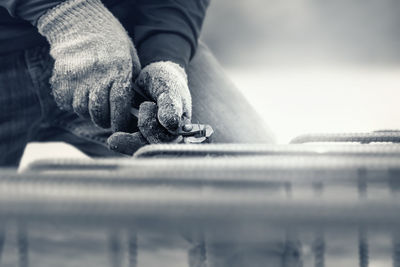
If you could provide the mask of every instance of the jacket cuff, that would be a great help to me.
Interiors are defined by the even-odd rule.
[[[142,65],[144,67],[152,63],[160,61],[171,61],[178,64],[183,68],[186,69],[192,56],[194,53],[194,48],[191,47],[190,42],[183,37],[179,35],[170,33],[159,33],[149,37],[145,40],[141,42],[137,48],[139,57]]]
[[[0,6],[6,8],[11,16],[14,17],[25,20],[29,22],[33,25],[36,26],[39,18],[49,10],[53,8],[63,2],[65,0],[26,0],[24,1],[5,1],[5,4],[1,3]]]

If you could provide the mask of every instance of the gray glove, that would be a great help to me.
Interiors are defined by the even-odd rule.
[[[126,154],[132,154],[139,148],[148,143],[152,144],[176,142],[182,138],[177,135],[177,131],[185,124],[190,122],[192,114],[192,109],[190,92],[188,86],[187,76],[184,69],[177,64],[168,61],[166,62],[158,62],[150,64],[143,69],[138,78],[137,83],[154,102],[145,102],[140,105],[139,112],[138,127],[140,131],[132,134],[120,132],[113,135],[108,139],[110,149]]]
[[[94,123],[103,128],[110,128],[114,131],[127,131],[132,120],[129,111],[131,106],[132,96],[132,80],[136,78],[141,69],[138,57],[132,42],[123,27],[99,0],[69,0],[48,11],[39,19],[37,27],[40,33],[46,37],[50,44],[50,54],[55,60],[54,70],[50,81],[55,100],[62,110],[72,110],[82,117],[91,118]]]

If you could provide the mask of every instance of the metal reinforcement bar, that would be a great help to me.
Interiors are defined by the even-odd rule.
[[[211,228],[211,229],[250,225],[258,229],[264,228],[268,225],[302,227],[310,228],[320,225],[337,228],[356,226],[379,226],[396,229],[400,221],[400,197],[391,195],[372,199],[359,199],[356,194],[341,193],[334,197],[317,197],[310,193],[289,196],[274,188],[267,190],[266,188],[246,190],[199,187],[195,186],[153,186],[105,183],[98,181],[89,183],[65,180],[61,182],[38,179],[31,182],[17,179],[11,180],[0,179],[0,221],[21,220],[25,222],[38,221],[45,223],[49,221],[61,221],[67,223],[125,224],[145,228],[154,227],[163,230],[173,227]],[[246,231],[251,231],[251,227]]]
[[[110,231],[109,238],[111,266],[120,266],[122,252],[116,229],[129,230],[129,266],[137,266],[137,248],[136,233],[157,232],[164,235],[168,230],[179,234],[185,231],[201,233],[221,242],[265,241],[272,237],[291,232],[316,234],[312,248],[315,266],[326,266],[326,248],[330,245],[323,233],[336,232],[345,233],[358,231],[358,246],[359,266],[368,266],[370,259],[370,244],[367,232],[398,233],[400,217],[400,145],[351,145],[347,146],[295,145],[282,146],[216,145],[194,146],[164,145],[147,147],[138,151],[133,159],[61,160],[39,160],[29,165],[22,175],[9,170],[0,171],[0,253],[4,240],[2,225],[18,224],[18,236],[19,266],[28,266],[28,232],[30,225],[63,224],[80,226],[99,227],[100,231]],[[399,266],[399,234],[393,234],[393,266]]]
[[[366,144],[377,142],[381,142],[400,143],[400,131],[396,130],[389,130],[387,131],[377,131],[369,133],[327,133],[305,134],[297,137],[292,140],[290,144],[299,144],[321,142],[354,142]]]
[[[326,155],[331,156],[335,155],[342,156],[370,156],[374,157],[395,156],[400,156],[400,145],[388,144],[356,145],[340,145],[336,144],[326,145],[306,144],[276,145],[254,144],[216,144],[190,145],[168,144],[160,145],[148,145],[138,150],[134,155],[136,158],[157,157],[200,157],[209,156],[213,157],[240,156],[261,156],[272,155],[276,156],[281,155],[285,156],[296,155],[304,156],[307,155],[317,155],[321,156]]]
[[[400,156],[392,155],[375,156],[359,154],[359,156],[323,154],[319,155],[276,155],[252,157],[248,156],[243,157],[189,158],[155,158],[80,160],[43,160],[32,163],[29,167],[26,176],[18,178],[30,181],[29,173],[34,173],[42,179],[61,180],[99,181],[105,183],[116,183],[121,182],[125,183],[163,185],[177,186],[182,185],[214,185],[244,187],[257,187],[274,183],[308,184],[321,182],[330,184],[335,183],[357,183],[361,181],[397,184],[400,171]]]
[[[24,175],[0,174],[0,220],[47,221],[52,220],[74,223],[134,224],[138,228],[155,228],[184,227],[222,229],[247,225],[247,229],[263,229],[268,225],[311,228],[317,225],[336,228],[355,226],[395,228],[400,222],[400,197],[393,188],[400,178],[400,156],[393,152],[397,149],[378,146],[375,151],[375,156],[359,147],[349,148],[340,156],[340,151],[323,153],[325,147],[320,147],[319,154],[305,154],[283,155],[199,158],[106,159],[98,160],[44,160],[33,163]],[[365,191],[379,183],[385,190],[379,197],[365,195]],[[317,189],[319,183],[323,185],[322,194]]]

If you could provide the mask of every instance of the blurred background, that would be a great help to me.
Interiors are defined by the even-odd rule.
[[[262,116],[265,121],[275,133],[280,143],[285,143],[298,134],[309,132],[335,132],[366,131],[391,128],[400,128],[400,120],[396,119],[400,111],[398,103],[400,83],[400,35],[398,31],[400,24],[400,1],[393,0],[247,0],[213,0],[203,30],[202,38],[209,46],[234,82]]]

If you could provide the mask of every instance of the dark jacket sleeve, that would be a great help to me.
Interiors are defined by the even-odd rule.
[[[179,64],[185,68],[196,51],[197,43],[207,8],[210,0],[137,0],[136,17],[136,25],[134,31],[134,37],[140,59],[143,67],[153,62],[162,61],[172,61]]]
[[[49,9],[54,7],[64,1],[60,0],[53,0],[55,1],[49,0],[0,0],[0,6],[4,7],[7,9],[11,16],[25,20],[30,22],[31,24],[36,25],[39,18]]]

